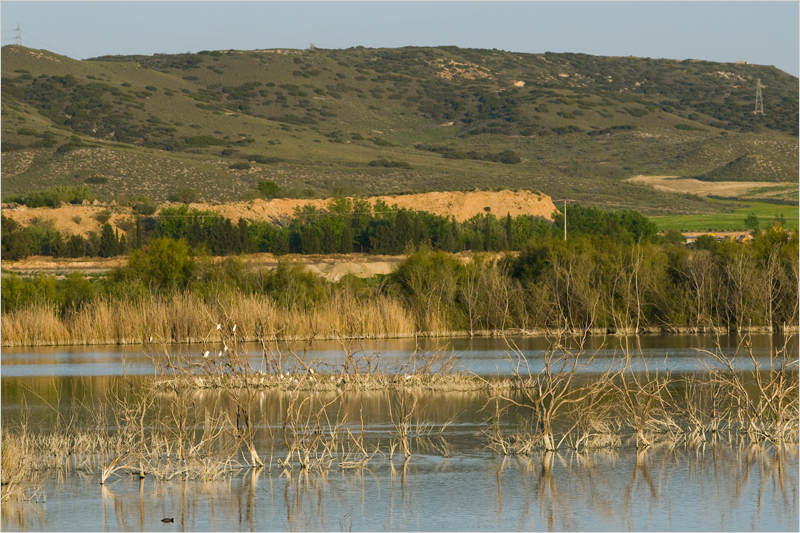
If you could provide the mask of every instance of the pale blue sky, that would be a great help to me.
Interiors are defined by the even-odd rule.
[[[709,60],[726,62],[743,60],[775,66],[797,77],[800,66],[800,2],[787,2],[188,2],[1,2],[0,17],[3,45],[13,43],[16,24],[21,24],[24,45],[52,50],[77,59],[110,54],[140,54],[193,52],[218,49],[305,48],[312,42],[320,48],[427,46],[450,45],[478,48],[495,48],[518,52],[576,52],[599,55],[633,55],[642,57]]]

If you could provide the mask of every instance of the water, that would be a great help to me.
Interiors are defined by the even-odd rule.
[[[405,468],[396,458],[394,467],[385,461],[364,471],[334,471],[324,476],[249,471],[222,482],[141,482],[130,476],[104,488],[95,479],[72,476],[47,487],[48,498],[44,505],[16,504],[2,516],[3,530],[148,530],[152,531],[269,530],[459,530],[568,530],[572,531],[675,530],[687,531],[728,530],[798,530],[797,456],[783,458],[781,466],[773,457],[744,460],[737,451],[722,447],[698,456],[693,453],[652,450],[637,460],[636,454],[622,451],[618,455],[578,457],[567,453],[554,458],[550,471],[543,468],[541,458],[505,460],[470,451],[448,459],[428,456],[412,456]],[[160,522],[163,517],[175,518],[173,525]]]
[[[3,377],[44,376],[101,376],[122,375],[123,369],[129,375],[152,374],[152,357],[163,357],[160,346],[115,346],[92,346],[3,348],[1,372]],[[702,361],[710,362],[703,354],[704,349],[713,351],[716,337],[697,335],[677,335],[673,336],[644,336],[637,338],[589,337],[585,347],[586,355],[595,354],[597,363],[586,369],[588,371],[604,369],[612,358],[621,356],[624,347],[637,354],[641,353],[645,360],[654,365],[664,365],[676,372],[696,371],[706,369]],[[475,338],[419,339],[419,350],[428,353],[441,350],[448,355],[455,354],[459,369],[485,376],[512,375],[516,360],[513,352],[503,338],[481,337]],[[367,340],[347,342],[348,349],[367,355],[375,353],[390,371],[394,365],[405,363],[417,345],[414,339]],[[316,341],[306,356],[308,362],[313,361],[340,366],[344,361],[342,345],[335,341]],[[512,343],[522,351],[532,364],[531,370],[535,372],[548,346],[548,340],[542,337],[511,338]],[[753,353],[763,362],[772,349],[782,346],[782,336],[753,336]],[[195,345],[174,345],[170,349],[185,353],[199,360],[205,350],[218,351],[224,347],[219,343],[212,343],[207,346]],[[302,357],[306,342],[293,342],[279,346],[289,364],[295,361],[289,350]],[[255,342],[243,345],[248,352],[251,365],[257,369],[262,364],[262,350]],[[720,339],[721,350],[729,354],[736,352],[740,338],[727,336]],[[797,336],[791,339],[792,352],[797,354]]]
[[[271,469],[244,469],[220,481],[156,482],[149,476],[142,482],[135,476],[113,477],[102,487],[97,474],[68,473],[60,478],[48,478],[42,489],[47,498],[43,503],[14,502],[3,504],[1,524],[3,530],[197,530],[593,530],[799,530],[797,445],[777,449],[717,442],[701,450],[660,445],[640,454],[627,442],[613,452],[578,454],[566,451],[556,455],[506,458],[486,448],[486,395],[478,392],[419,394],[412,424],[412,457],[405,463],[400,452],[388,458],[388,443],[393,426],[388,411],[393,392],[316,394],[316,402],[334,401],[333,409],[340,417],[347,414],[348,426],[356,435],[363,431],[367,449],[380,445],[385,454],[377,454],[364,469],[320,472],[283,471],[273,459]],[[2,416],[4,429],[20,420],[23,402],[31,420],[50,422],[55,408],[65,413],[79,401],[91,409],[113,392],[123,390],[123,365],[131,380],[153,371],[139,347],[4,349],[2,356]],[[424,348],[429,351],[446,345],[456,353],[460,369],[484,375],[508,374],[513,370],[502,339],[427,339]],[[678,373],[704,369],[697,349],[713,349],[709,336],[641,337],[641,351],[646,361],[666,366]],[[285,394],[261,392],[257,399],[253,419],[266,421],[256,428],[255,442],[264,460],[284,454],[282,422],[288,400]],[[415,347],[413,340],[364,342],[367,353],[377,350],[386,366],[404,362]],[[341,359],[341,347],[335,343],[315,342],[307,358],[335,364]],[[515,340],[535,367],[547,345],[543,339],[529,338]],[[754,337],[754,354],[762,361],[781,338]],[[606,339],[610,343],[597,354],[600,367],[612,360],[618,339]],[[192,396],[200,407],[220,400],[218,393],[199,392]],[[736,338],[722,338],[723,350],[735,350]],[[77,423],[91,423],[86,410]],[[591,351],[601,348],[599,339],[592,339]],[[182,347],[188,353],[200,352],[197,346]],[[260,354],[253,346],[253,362],[257,364]],[[174,523],[161,523],[164,517],[174,518]]]

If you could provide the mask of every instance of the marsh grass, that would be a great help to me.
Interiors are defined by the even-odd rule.
[[[46,497],[42,490],[43,485],[41,477],[35,469],[34,458],[30,452],[31,447],[30,434],[22,427],[22,431],[11,433],[4,431],[2,437],[2,441],[0,445],[0,472],[2,472],[2,481],[0,485],[0,501],[4,503],[15,500],[30,501],[44,501]]]
[[[347,294],[333,294],[326,305],[309,310],[282,307],[268,297],[260,295],[242,295],[224,300],[207,301],[193,294],[175,294],[167,296],[154,295],[141,300],[119,300],[99,299],[61,315],[53,305],[35,304],[2,315],[2,345],[9,346],[79,345],[104,344],[138,344],[152,339],[158,342],[181,343],[196,343],[222,340],[219,332],[208,329],[209,317],[226,313],[237,325],[240,341],[253,341],[263,338],[279,339],[345,338],[375,338],[408,337],[415,335],[414,320],[399,302],[383,295],[363,301]]]

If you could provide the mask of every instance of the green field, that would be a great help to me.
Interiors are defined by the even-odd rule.
[[[762,229],[768,227],[779,216],[784,216],[786,223],[784,227],[788,229],[794,229],[798,227],[800,216],[800,208],[796,206],[756,202],[745,202],[723,201],[709,199],[708,202],[717,204],[721,212],[715,214],[699,215],[671,216],[651,217],[658,226],[660,231],[664,231],[674,229],[686,232],[715,231],[743,231],[747,229],[744,223],[745,218],[750,214],[754,214],[758,217]]]

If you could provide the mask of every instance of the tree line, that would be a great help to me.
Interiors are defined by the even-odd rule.
[[[645,330],[678,331],[681,327],[696,331],[724,328],[739,330],[757,326],[772,330],[798,325],[798,229],[790,233],[772,230],[756,235],[750,244],[699,238],[690,248],[679,242],[614,237],[607,234],[577,234],[566,241],[549,233],[526,241],[519,254],[476,253],[467,259],[422,245],[411,252],[392,274],[363,280],[349,275],[334,284],[304,269],[301,263],[283,259],[276,270],[253,267],[237,256],[215,261],[203,247],[192,248],[185,239],[155,237],[141,249],[132,250],[127,266],[90,278],[74,273],[64,279],[43,275],[32,277],[5,275],[2,286],[2,310],[6,314],[43,304],[49,306],[65,320],[78,309],[101,299],[120,302],[174,293],[191,293],[209,301],[263,294],[288,311],[316,309],[342,293],[364,302],[387,298],[400,304],[414,317],[417,331],[438,333],[460,331],[562,329],[636,332]]]
[[[87,237],[63,234],[50,225],[32,225],[27,228],[3,216],[2,235],[2,255],[4,259],[16,260],[32,255],[47,255],[57,257],[109,256],[122,255],[139,248],[153,238],[183,239],[191,247],[216,256],[261,252],[306,254],[363,253],[397,255],[421,246],[443,252],[520,250],[530,240],[563,234],[563,217],[557,215],[554,221],[528,215],[497,217],[489,212],[461,222],[449,217],[391,206],[380,200],[373,205],[363,198],[335,197],[322,210],[309,205],[295,210],[292,218],[276,224],[240,219],[235,222],[212,211],[191,209],[187,206],[163,208],[156,217],[136,216],[120,223],[128,230],[121,235],[106,222],[99,233],[89,233]],[[621,242],[654,242],[658,239],[656,226],[637,210],[608,211],[571,204],[567,209],[569,236],[604,235]]]

